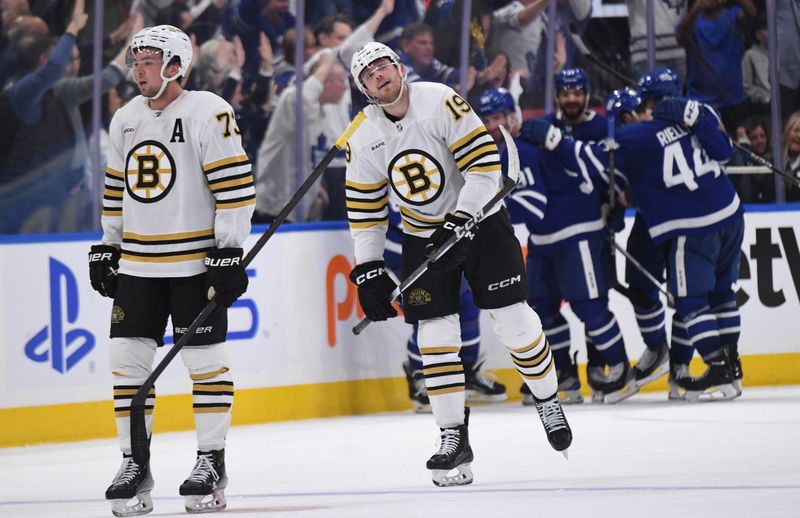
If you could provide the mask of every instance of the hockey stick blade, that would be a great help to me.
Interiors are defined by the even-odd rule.
[[[511,135],[502,125],[500,128],[504,138],[508,152],[508,167],[507,174],[503,178],[503,186],[501,190],[462,226],[456,228],[455,234],[446,241],[396,288],[391,294],[391,301],[398,300],[402,293],[429,269],[429,265],[440,258],[458,241],[473,229],[485,216],[489,212],[509,194],[514,190],[519,179],[520,169],[518,151]],[[365,317],[352,328],[353,335],[359,335],[372,321]]]
[[[217,307],[217,302],[212,298],[194,320],[181,337],[170,349],[141,386],[131,401],[130,412],[131,447],[133,460],[140,465],[148,463],[150,455],[149,445],[150,440],[147,434],[145,416],[145,404],[148,394],[161,374],[178,353],[195,334],[197,329]],[[286,219],[313,185],[322,175],[329,164],[344,147],[350,138],[366,118],[364,112],[359,112],[316,167],[243,259],[241,267],[245,269]]]
[[[735,141],[732,141],[732,145],[749,156],[755,161],[763,166],[767,167],[777,174],[787,179],[793,183],[798,187],[800,187],[800,178],[795,177],[783,170],[778,168],[773,164],[764,158],[758,155],[750,149],[742,145]]]
[[[573,22],[570,26],[570,36],[577,50],[594,64],[608,73],[614,76],[618,79],[633,87],[637,87],[637,82],[624,74],[612,68],[602,61],[597,58],[587,46],[583,40],[582,36],[578,34],[576,25]]]

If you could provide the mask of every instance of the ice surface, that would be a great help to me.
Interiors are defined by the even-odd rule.
[[[435,451],[438,434],[432,416],[401,413],[313,420],[233,428],[228,437],[227,460],[229,480],[227,514],[239,517],[287,516],[296,517],[527,517],[560,518],[571,517],[794,517],[800,517],[800,387],[746,389],[742,398],[732,402],[693,404],[667,402],[665,393],[638,395],[616,406],[585,405],[565,408],[575,436],[569,460],[550,449],[535,410],[512,403],[477,408],[471,416],[471,443],[475,453],[473,485],[457,488],[434,488],[424,462]],[[102,496],[121,463],[115,440],[99,440],[76,443],[0,449],[0,517],[110,517],[110,506]],[[148,516],[186,516],[178,488],[195,463],[194,432],[158,434],[153,440],[154,512]]]

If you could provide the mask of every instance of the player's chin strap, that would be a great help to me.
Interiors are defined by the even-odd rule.
[[[404,79],[401,83],[401,88],[398,95],[395,99],[390,102],[386,103],[380,103],[373,97],[373,103],[377,106],[383,108],[389,107],[399,102],[403,95],[406,86],[406,82]]]
[[[148,98],[150,100],[156,100],[162,95],[166,88],[169,82],[175,80],[179,77],[180,73],[179,71],[176,75],[170,78],[166,77],[164,73],[168,64],[169,63],[164,63],[161,68],[160,75],[162,80],[162,84],[159,89],[157,93],[153,96]]]

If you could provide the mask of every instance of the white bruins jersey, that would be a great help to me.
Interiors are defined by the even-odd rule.
[[[410,98],[409,109],[401,120],[394,122],[387,118],[382,108],[372,105],[363,110],[367,118],[350,139],[346,149],[347,170],[346,190],[349,225],[355,242],[356,261],[360,263],[382,257],[388,218],[389,196],[399,206],[403,229],[406,234],[427,238],[443,221],[446,214],[460,209],[472,215],[498,191],[501,171],[498,149],[482,122],[468,103],[449,87],[438,83],[416,82],[408,85]],[[465,185],[472,185],[468,196],[464,196]]]
[[[121,248],[120,273],[143,277],[187,277],[205,272],[203,261],[209,248],[241,247],[250,231],[250,220],[255,204],[255,194],[250,162],[243,148],[233,109],[223,99],[212,93],[201,91],[185,91],[160,113],[151,109],[146,98],[139,96],[117,111],[111,122],[109,134],[111,143],[106,171],[102,213],[103,243]]]

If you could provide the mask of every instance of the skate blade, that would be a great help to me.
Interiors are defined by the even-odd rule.
[[[466,485],[473,483],[473,474],[471,468],[471,463],[464,463],[450,470],[431,470],[433,483],[438,487],[446,487]]]
[[[558,391],[558,397],[560,404],[564,405],[581,404],[585,401],[583,397],[578,390],[569,390],[567,391]]]
[[[604,394],[600,391],[594,390],[593,388],[591,395],[591,402],[593,403],[600,404],[604,403],[605,399],[605,394]]]
[[[129,499],[117,499],[111,500],[112,510],[112,515],[119,517],[137,516],[147,514],[153,511],[153,504],[149,491],[140,493],[133,498]]]
[[[667,361],[662,364],[652,373],[648,376],[640,380],[633,379],[629,384],[633,385],[639,390],[643,387],[655,381],[669,372],[669,362]]]
[[[224,510],[226,507],[226,499],[223,490],[215,490],[209,495],[191,495],[185,497],[185,508],[187,512],[193,514],[197,513],[214,512]]]
[[[615,404],[625,400],[639,392],[639,388],[630,385],[626,385],[626,386],[619,390],[605,395],[604,402],[611,404]]]
[[[484,394],[479,392],[467,390],[466,393],[466,403],[470,404],[475,403],[481,404],[482,403],[497,403],[506,401],[509,398],[505,392],[500,394]]]
[[[735,387],[733,383],[727,384],[711,387],[703,391],[691,391],[687,390],[685,393],[685,400],[691,402],[706,402],[727,401],[737,398],[740,394]]]

